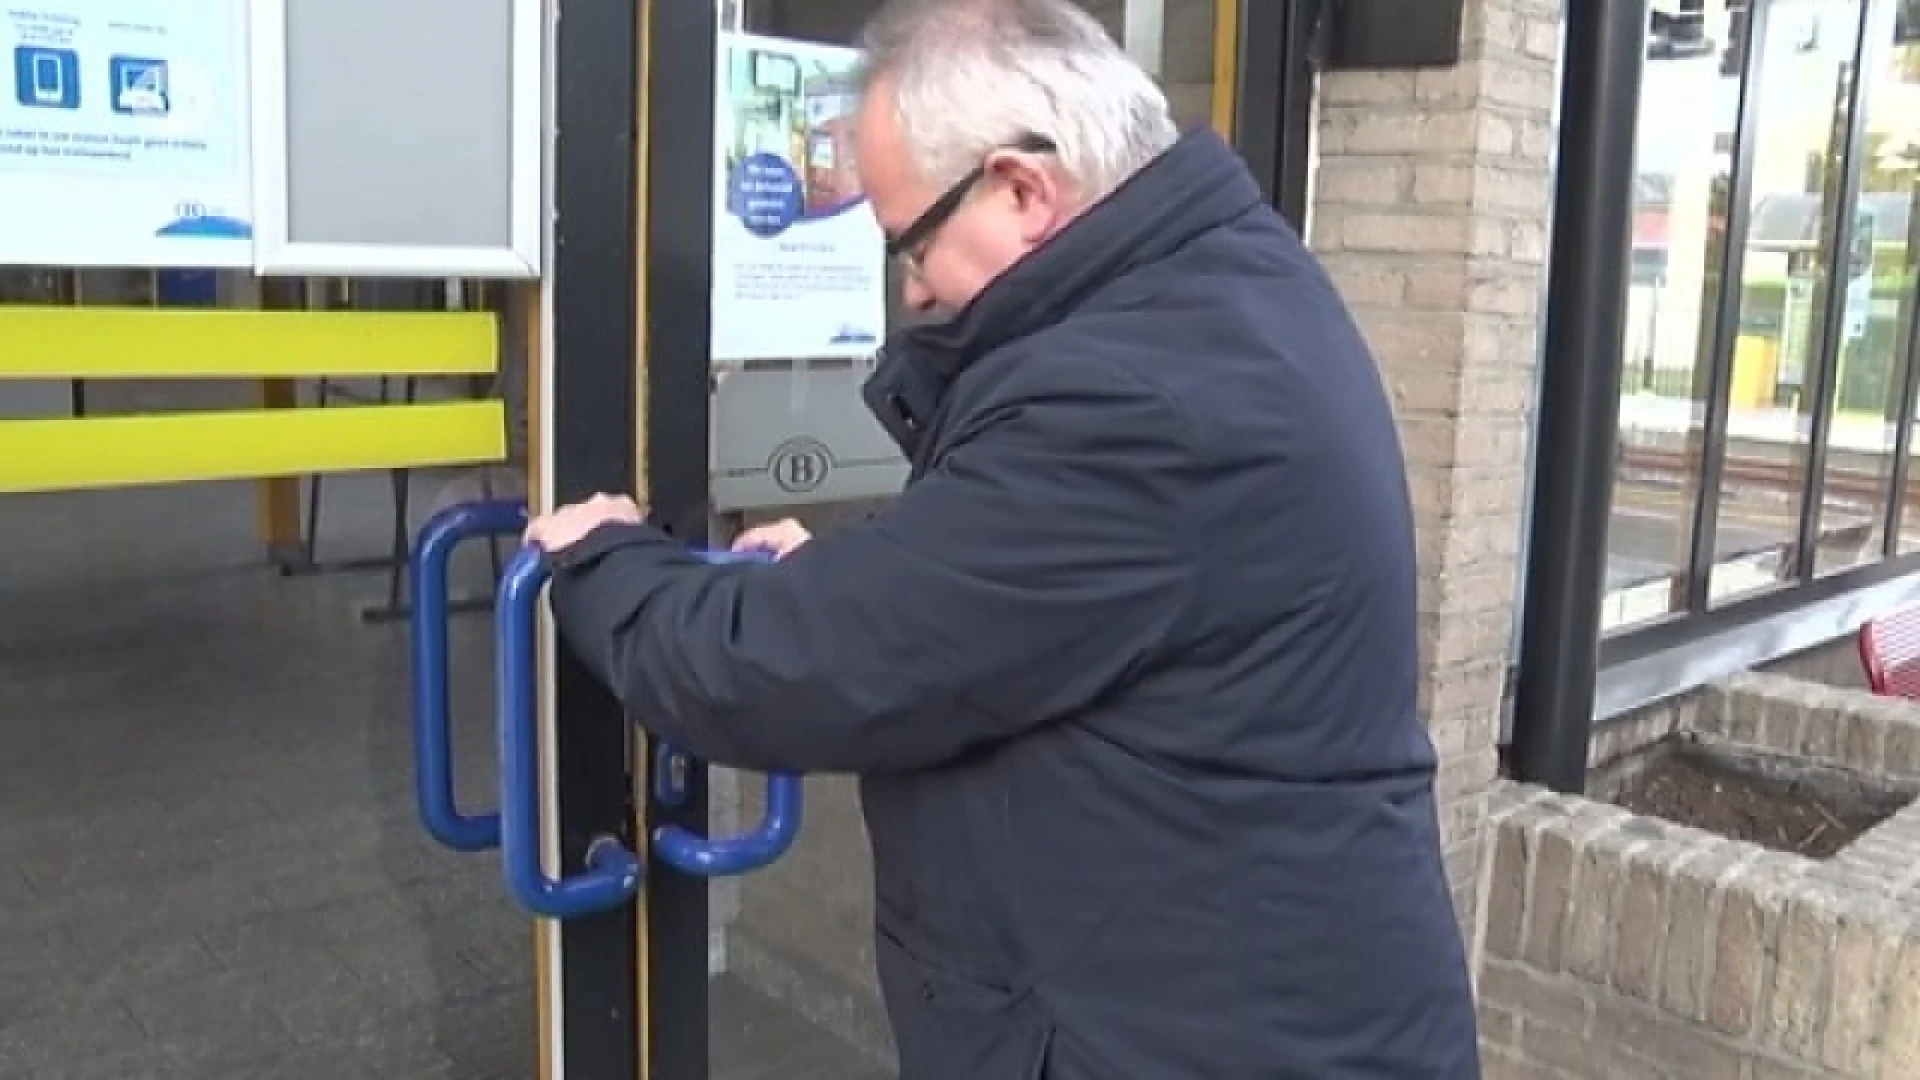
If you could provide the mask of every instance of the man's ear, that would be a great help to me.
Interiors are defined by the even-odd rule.
[[[1064,204],[1066,191],[1058,177],[1029,158],[1015,153],[1009,153],[993,161],[989,167],[1009,192],[1016,211],[1031,218],[1029,231],[1036,234],[1028,238],[1035,240],[1051,229]]]
[[[987,162],[986,173],[1009,192],[1018,208],[1027,209],[1035,198],[1045,199],[1045,189],[1051,180],[1043,172],[1021,156],[1011,152],[1000,152]]]

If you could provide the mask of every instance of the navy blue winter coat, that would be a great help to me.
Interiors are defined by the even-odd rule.
[[[866,395],[913,463],[907,490],[873,518],[817,537],[776,567],[704,567],[652,526],[606,526],[557,556],[553,600],[560,632],[644,724],[706,759],[747,768],[859,773],[875,859],[878,965],[906,1080],[1467,1080],[1478,1076],[1474,1007],[1443,867],[1432,785],[1436,756],[1417,713],[1415,554],[1403,457],[1376,367],[1334,288],[1225,143],[1194,133],[994,283],[952,323],[911,330],[890,343]]]

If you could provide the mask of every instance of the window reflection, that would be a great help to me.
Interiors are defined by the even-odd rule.
[[[1077,0],[1164,88],[1181,129],[1209,122],[1215,85],[1216,0]],[[742,19],[738,26],[756,32],[843,44],[851,42],[864,22],[880,9],[881,0],[725,0],[723,19]]]
[[[1182,130],[1208,123],[1211,114],[1214,85],[1216,0],[1080,0],[1081,6],[1087,9],[1149,74],[1153,75],[1167,94],[1176,122]]]
[[[1882,134],[1871,160],[1889,219],[1876,234],[1905,244],[1897,259],[1884,250],[1876,251],[1878,312],[1887,311],[1886,293],[1894,292],[1895,328],[1890,339],[1896,352],[1907,365],[1920,365],[1920,3],[1910,1],[1901,5],[1893,35],[1895,44],[1876,90],[1887,95],[1876,134]],[[1898,550],[1903,554],[1920,549],[1920,496],[1915,495],[1916,474],[1908,451],[1907,482],[1903,488]],[[1902,217],[1906,228],[1897,228]]]
[[[1606,628],[1616,630],[1688,608],[1688,599],[1718,606],[1800,578],[1803,568],[1823,576],[1878,561],[1890,546],[1905,554],[1920,549],[1919,473],[1910,466],[1912,437],[1898,422],[1915,407],[1920,326],[1920,2],[1847,0],[1703,0],[1651,19],[1636,159],[1633,253],[1621,375],[1620,446],[1609,548]],[[1690,567],[1694,520],[1702,506],[1711,510],[1711,564]],[[1708,448],[1703,429],[1710,405],[1726,409],[1725,443]],[[1751,148],[1751,174],[1734,183],[1735,140]],[[1851,163],[1846,153],[1857,100],[1861,137]],[[1736,131],[1744,78],[1752,131]],[[1704,491],[1702,474],[1718,455],[1717,489]],[[1898,509],[1899,535],[1890,543],[1885,535],[1890,509]],[[1716,333],[1716,312],[1725,304],[1735,316]],[[1824,428],[1824,447],[1811,445],[1816,427]],[[1812,551],[1800,551],[1804,522]],[[1746,204],[1729,205],[1737,185]],[[1745,224],[1728,237],[1729,220]]]
[[[1912,319],[1915,203],[1920,197],[1920,45],[1900,39],[1920,32],[1920,25],[1904,28],[1882,4],[1883,23],[1870,29],[1867,75],[1861,97],[1866,129],[1861,150],[1859,194],[1853,212],[1854,231],[1847,259],[1838,358],[1839,370],[1820,514],[1816,569],[1821,574],[1876,560],[1881,556],[1902,391],[1906,376],[1908,329]]]
[[[1215,24],[1217,0],[1079,0],[1080,4],[1158,81],[1168,96],[1177,124],[1183,129],[1209,122],[1215,88]],[[728,0],[722,7],[722,25],[767,35],[838,44],[853,43],[864,23],[880,10],[883,0]],[[900,268],[889,265],[888,327],[902,327],[927,318],[901,304]]]
[[[1817,383],[1829,358],[1823,351],[1829,256],[1844,199],[1840,164],[1846,137],[1851,70],[1862,6],[1856,0],[1776,0],[1770,6],[1754,74],[1759,100],[1751,206],[1739,303],[1739,332],[1732,371],[1728,439],[1716,531],[1716,560],[1710,572],[1710,595],[1716,604],[1789,579],[1796,574],[1798,532]]]
[[[1692,518],[1704,453],[1703,424],[1712,359],[1715,310],[1724,265],[1727,204],[1740,93],[1739,64],[1722,64],[1723,50],[1734,54],[1746,31],[1742,12],[1716,0],[1710,0],[1698,17],[1676,26],[1664,18],[1651,28],[1637,130],[1632,249],[1622,364],[1619,452],[1608,544],[1607,593],[1602,622],[1610,630],[1682,609],[1693,533]]]

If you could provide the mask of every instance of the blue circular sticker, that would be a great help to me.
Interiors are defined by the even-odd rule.
[[[730,202],[735,213],[752,234],[762,237],[772,237],[788,229],[802,215],[803,203],[800,177],[788,161],[776,154],[761,152],[744,157],[733,169],[730,181]]]

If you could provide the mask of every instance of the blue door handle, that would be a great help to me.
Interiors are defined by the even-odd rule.
[[[551,572],[538,548],[524,548],[508,564],[498,591],[496,633],[498,730],[501,785],[500,841],[504,877],[509,891],[522,906],[537,915],[561,920],[611,910],[629,901],[639,890],[643,870],[639,858],[615,836],[600,836],[589,844],[584,871],[555,879],[546,873],[541,860],[538,748],[537,629],[540,597]]]
[[[773,863],[790,849],[798,834],[802,820],[803,780],[797,773],[769,773],[766,778],[765,806],[760,824],[749,832],[733,838],[708,838],[674,825],[653,830],[653,852],[665,863],[687,874],[704,877],[731,876],[755,871]],[[658,747],[653,776],[657,801],[669,806],[679,806],[687,797],[685,780],[693,761],[680,749],[663,743]],[[769,563],[774,558],[764,551],[700,551],[700,556],[712,563]]]
[[[663,862],[683,872],[700,877],[732,876],[762,869],[779,859],[792,847],[800,829],[803,801],[801,776],[791,773],[769,773],[766,777],[765,810],[757,828],[734,838],[707,838],[675,825],[653,830],[653,851]],[[690,760],[678,748],[662,744],[656,761],[655,784],[660,801],[671,804],[686,797],[684,779]]]
[[[430,834],[446,847],[463,853],[491,849],[500,843],[500,821],[497,813],[463,814],[456,805],[451,748],[449,580],[450,559],[458,546],[469,539],[521,533],[528,520],[524,502],[501,500],[457,505],[434,516],[421,532],[411,557],[411,657],[416,796],[419,815]]]

